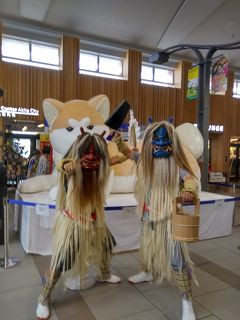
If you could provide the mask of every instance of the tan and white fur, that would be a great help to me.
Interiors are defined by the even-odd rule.
[[[97,133],[101,133],[105,130],[107,135],[109,128],[104,123],[108,117],[110,112],[110,103],[108,97],[105,95],[98,95],[87,101],[83,100],[72,100],[65,103],[55,99],[48,98],[43,101],[43,111],[50,128],[50,139],[53,149],[53,156],[55,164],[65,155],[69,148],[76,139],[80,133],[80,127],[83,127],[85,131],[91,131]],[[22,193],[35,193],[45,191],[51,191],[52,198],[56,198],[57,174],[56,170],[53,170],[52,174],[31,178],[24,181],[18,185],[18,190]]]

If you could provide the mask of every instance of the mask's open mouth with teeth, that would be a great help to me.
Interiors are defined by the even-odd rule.
[[[168,158],[172,153],[172,149],[171,145],[164,146],[162,147],[157,145],[153,145],[152,152],[154,158]]]
[[[83,170],[89,171],[93,171],[98,169],[100,166],[100,159],[99,155],[96,154],[96,151],[93,144],[91,144],[87,150],[84,153],[80,159],[81,166]]]

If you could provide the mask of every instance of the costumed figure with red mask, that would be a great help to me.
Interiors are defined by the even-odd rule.
[[[185,242],[174,240],[172,234],[172,224],[173,202],[176,197],[182,196],[183,202],[190,202],[198,197],[199,182],[188,161],[178,135],[173,125],[166,121],[152,124],[146,129],[143,142],[141,154],[136,152],[132,152],[120,137],[116,136],[115,140],[121,152],[127,156],[138,160],[136,196],[138,202],[141,219],[141,237],[140,252],[142,260],[142,272],[129,278],[129,282],[135,283],[154,280],[161,282],[164,278],[168,280],[178,288],[180,292],[182,300],[182,316],[181,320],[194,320],[196,319],[192,305],[192,289],[191,285],[192,277],[192,263],[189,256],[187,247]]]
[[[120,278],[110,273],[109,267],[112,251],[115,244],[115,240],[106,226],[104,216],[104,206],[105,196],[104,192],[109,176],[109,158],[106,141],[104,140],[103,135],[87,133],[81,128],[82,133],[73,144],[65,156],[57,165],[60,172],[59,187],[57,199],[57,215],[53,231],[53,241],[54,245],[50,268],[45,277],[42,291],[38,299],[38,305],[36,313],[38,319],[47,319],[49,316],[49,308],[48,304],[50,297],[52,291],[61,274],[63,273],[70,277],[79,276],[81,280],[86,276],[89,266],[93,264],[98,267],[100,275],[99,280],[113,283],[120,282]]]

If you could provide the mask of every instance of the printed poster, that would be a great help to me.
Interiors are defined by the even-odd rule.
[[[212,82],[211,93],[216,94],[222,94],[224,95],[227,89],[228,66],[228,60],[226,57],[222,57],[212,65]]]
[[[198,66],[196,66],[188,70],[187,90],[187,99],[189,100],[196,99],[198,96],[198,72],[199,74],[198,68],[199,70]]]

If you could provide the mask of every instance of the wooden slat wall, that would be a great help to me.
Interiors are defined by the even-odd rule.
[[[134,115],[142,122],[141,115],[140,94],[141,72],[142,56],[141,52],[130,50],[129,49],[127,56],[128,69],[127,94],[127,99],[129,102],[134,111]]]
[[[146,85],[141,83],[140,79],[142,58],[141,52],[133,50],[128,51],[126,60],[127,60],[128,79],[124,80],[117,80],[80,74],[78,72],[79,50],[79,39],[74,37],[63,36],[62,44],[63,60],[63,71],[58,71],[19,65],[0,61],[0,87],[4,89],[4,96],[1,100],[1,104],[8,106],[34,107],[40,110],[40,116],[39,121],[43,121],[42,104],[43,99],[49,97],[65,101],[78,98],[87,100],[98,94],[105,94],[109,97],[112,111],[123,99],[127,99],[133,108],[138,121],[142,124],[147,124],[149,115],[155,121],[159,121],[173,117],[175,126],[185,122],[196,122],[197,118],[196,101],[186,101],[186,87],[187,71],[190,66],[190,62],[182,62],[182,81],[185,85],[181,89]],[[214,135],[211,134],[214,144],[212,158],[212,166],[214,170],[226,171],[228,167],[229,140],[232,135],[240,136],[240,128],[239,123],[240,113],[240,101],[232,98],[232,92],[230,89],[225,96],[211,96],[210,101],[210,123],[215,124],[224,124],[224,134]],[[232,88],[233,78],[233,73],[229,74],[229,88]],[[36,117],[31,117],[23,116],[22,119],[29,120],[36,120]]]
[[[96,95],[101,94],[105,94],[109,97],[111,105],[111,109],[113,110],[116,106],[120,102],[124,99],[126,99],[126,95],[127,81],[123,80],[117,80],[99,77],[93,77],[86,75],[80,74],[79,77],[79,82],[78,93],[78,98],[82,99],[87,100]]]
[[[33,116],[18,116],[18,119],[38,121],[43,121],[44,118],[42,110],[42,102],[44,98],[50,97],[58,99],[61,99],[61,72],[53,70],[38,68],[3,62],[0,62],[0,87],[4,89],[4,95],[1,99],[1,104],[5,106],[34,108],[39,110],[41,116],[37,119]]]

